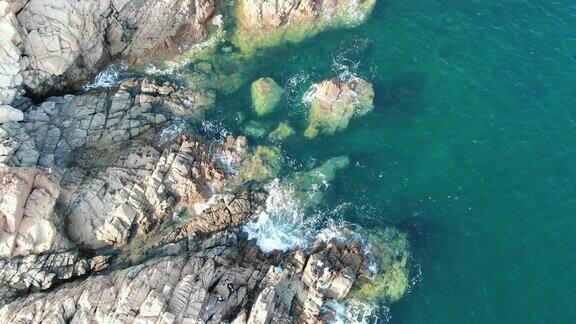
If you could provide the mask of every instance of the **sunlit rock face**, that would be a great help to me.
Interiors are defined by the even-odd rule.
[[[24,86],[33,94],[40,95],[77,86],[78,82],[87,78],[112,59],[118,57],[131,64],[142,64],[162,57],[180,54],[194,44],[206,40],[207,28],[216,9],[215,0],[173,0],[165,1],[143,0],[134,1],[112,0],[80,1],[66,0],[62,1],[36,0],[11,2],[0,1],[0,40],[2,44],[0,55],[0,90],[4,97],[1,103],[9,103],[14,99]]]
[[[319,134],[330,135],[343,130],[347,127],[350,119],[354,116],[361,116],[372,110],[373,106],[374,91],[372,85],[363,79],[355,76],[352,76],[345,79],[335,78],[313,85],[304,97],[304,101],[310,105],[308,126],[305,132],[305,137],[312,138]]]
[[[62,219],[54,210],[55,203],[60,194],[60,189],[58,183],[51,179],[42,171],[34,167],[26,168],[20,168],[0,166],[0,257],[7,257],[37,253],[42,253],[64,247],[68,245],[61,236],[58,229],[62,224]]]
[[[235,35],[235,44],[248,54],[252,54],[259,48],[273,46],[285,42],[297,42],[315,35],[325,28],[346,27],[354,26],[362,22],[371,11],[377,0],[309,0],[305,1],[289,0],[278,1],[274,0],[240,0],[237,5],[236,12],[238,26]]]

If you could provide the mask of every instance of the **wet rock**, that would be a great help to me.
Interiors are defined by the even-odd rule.
[[[245,159],[239,172],[238,177],[238,181],[241,182],[249,181],[262,182],[272,179],[280,170],[282,158],[281,153],[279,148],[272,146],[257,146],[253,154],[249,157]]]
[[[234,175],[241,169],[241,165],[247,154],[247,149],[248,149],[246,137],[242,136],[236,137],[229,135],[224,139],[226,140],[216,142],[213,148],[214,159],[231,174]]]
[[[271,78],[260,78],[252,83],[251,87],[252,103],[254,111],[257,115],[261,116],[269,114],[275,110],[281,99],[283,92],[282,88]]]
[[[207,203],[203,206],[199,206],[203,210],[197,215],[193,216],[191,220],[187,222],[186,229],[189,237],[199,234],[207,234],[221,231],[228,228],[238,226],[244,223],[251,217],[258,214],[262,207],[266,197],[265,193],[258,191],[243,190],[234,194],[225,194]]]
[[[309,103],[310,107],[308,119],[308,126],[305,132],[306,138],[312,138],[320,134],[331,135],[346,128],[350,119],[354,116],[361,116],[370,111],[373,107],[374,92],[371,84],[355,75],[344,80],[337,78],[331,79],[312,86],[305,96],[303,100]]]
[[[280,141],[292,136],[296,133],[295,132],[288,122],[280,122],[276,129],[269,133],[269,135],[268,135],[270,139],[276,141]]]
[[[375,275],[365,277],[359,281],[358,285],[349,295],[353,298],[373,302],[381,300],[395,301],[401,298],[408,288],[409,280],[407,266],[410,255],[410,249],[408,240],[406,234],[394,228],[386,228],[386,229],[372,231],[367,235],[371,244],[371,255],[378,269]]]

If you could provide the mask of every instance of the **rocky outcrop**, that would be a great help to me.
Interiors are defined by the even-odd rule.
[[[254,253],[254,249],[242,238],[233,233],[223,232],[206,239],[187,242],[188,249],[169,256],[159,255],[141,264],[68,283],[46,293],[36,293],[9,303],[0,310],[0,322],[12,323],[58,321],[62,322],[89,321],[96,323],[120,322],[124,323],[141,321],[152,322],[193,322],[216,323],[224,322],[245,323],[270,323],[274,321],[315,323],[322,318],[322,306],[326,297],[339,298],[346,295],[348,287],[363,270],[363,253],[361,249],[353,250],[334,243],[321,243],[312,254],[299,251],[284,255]],[[341,254],[336,257],[333,251],[337,251]]]
[[[62,218],[53,210],[60,193],[60,189],[58,183],[51,179],[42,171],[34,167],[26,168],[13,168],[15,167],[0,166],[0,258],[35,253],[44,253],[68,246],[66,239],[61,236]]]
[[[13,121],[14,122],[22,121],[24,117],[24,116],[23,112],[8,105],[0,105],[0,124]]]
[[[40,254],[30,254],[26,256],[19,256],[11,258],[0,259],[0,307],[21,294],[33,291],[47,289],[60,282],[82,276],[94,271],[100,271],[106,268],[110,259],[109,256],[101,255],[90,258],[81,257],[79,253],[76,249],[72,249],[59,252]]]
[[[308,120],[308,126],[305,132],[306,138],[311,138],[319,134],[331,135],[346,128],[350,119],[354,116],[361,116],[369,112],[373,107],[373,103],[374,93],[372,85],[368,82],[356,76],[351,76],[344,79],[335,78],[313,85],[304,96],[304,101],[310,105]]]
[[[252,102],[254,111],[257,115],[261,116],[269,114],[275,110],[278,104],[281,99],[283,93],[283,89],[271,78],[260,78],[252,83],[251,88]]]
[[[106,0],[84,1],[65,0],[55,2],[50,0],[0,1],[0,41],[2,45],[0,55],[0,91],[3,96],[1,104],[8,104],[14,99],[24,86],[36,95],[43,95],[55,90],[61,90],[76,86],[78,82],[84,80],[112,58],[119,57],[130,63],[142,64],[166,55],[174,55],[185,51],[192,45],[205,39],[210,21],[216,10],[216,0],[170,0],[166,1],[144,0],[129,1],[121,0]]]
[[[376,0],[311,0],[307,1],[291,0],[239,0],[236,8],[237,26],[234,37],[235,42],[245,53],[252,54],[259,48],[273,46],[286,41],[296,42],[315,35],[326,27],[350,27],[361,23],[372,10]]]
[[[208,234],[221,231],[225,229],[241,225],[259,212],[262,207],[266,197],[265,193],[261,191],[255,191],[243,189],[239,192],[234,194],[227,194],[216,196],[206,204],[197,206],[203,210],[197,215],[193,216],[186,224],[186,230],[189,237],[199,234]]]
[[[100,152],[96,154],[87,154],[82,160],[93,162],[92,155],[108,155],[108,161],[104,161],[105,166],[99,168],[89,163],[80,168],[72,168],[65,177],[64,196],[63,203],[66,207],[68,233],[71,239],[80,244],[92,248],[99,248],[110,244],[117,245],[125,244],[132,236],[146,233],[156,223],[170,217],[179,206],[193,207],[197,205],[205,204],[213,195],[223,189],[226,174],[212,162],[206,147],[201,141],[183,137],[169,144],[160,152],[149,144],[137,142],[123,148],[115,161],[113,155]]]
[[[66,95],[62,97],[51,97],[39,105],[30,107],[26,113],[22,122],[8,122],[0,125],[0,163],[16,166],[29,166],[38,165],[43,167],[68,166],[72,151],[87,145],[101,145],[115,143],[131,139],[167,121],[173,112],[190,115],[201,112],[204,107],[196,105],[187,92],[181,90],[170,84],[160,84],[146,79],[142,80],[128,79],[117,88],[109,91],[98,91],[80,95]]]

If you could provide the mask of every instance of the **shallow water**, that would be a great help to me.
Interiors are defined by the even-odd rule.
[[[267,76],[273,78],[287,90],[280,112],[264,121],[275,126],[280,120],[290,120],[299,135],[281,145],[287,160],[285,173],[316,165],[333,156],[348,155],[351,162],[326,189],[324,202],[315,209],[323,218],[347,221],[367,227],[395,225],[409,233],[413,249],[411,276],[415,283],[404,299],[390,306],[390,323],[569,322],[576,320],[575,291],[576,275],[572,269],[576,262],[576,97],[573,92],[576,87],[576,5],[568,1],[520,1],[391,0],[380,1],[369,20],[355,29],[328,31],[306,42],[267,51],[255,62],[249,80]],[[376,94],[375,109],[366,116],[353,120],[347,130],[334,136],[305,140],[302,135],[306,108],[300,98],[313,83],[342,74],[354,73],[373,82]],[[247,119],[251,119],[249,89],[247,84],[237,92],[218,100],[217,107],[206,116],[212,125],[237,133],[237,111],[244,111]]]

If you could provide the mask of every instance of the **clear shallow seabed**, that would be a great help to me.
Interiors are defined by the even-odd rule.
[[[288,118],[299,134],[281,145],[287,163],[285,173],[315,165],[335,156],[348,155],[351,162],[328,187],[319,210],[327,220],[346,221],[369,228],[394,225],[409,233],[412,246],[411,275],[413,284],[404,298],[389,307],[381,304],[381,321],[388,316],[391,323],[530,323],[575,321],[576,243],[576,4],[569,1],[520,1],[391,0],[379,2],[370,18],[358,28],[328,31],[302,43],[269,50],[255,60],[249,81],[262,77],[272,77],[287,90],[279,112],[266,120],[273,126]],[[333,136],[307,140],[303,138],[306,110],[301,97],[311,84],[342,74],[353,73],[374,83],[376,96],[374,110],[366,116],[354,119],[345,131]],[[217,100],[217,105],[197,128],[209,135],[215,129],[239,132],[235,118],[240,110],[250,119],[250,86],[248,81],[239,91]],[[276,234],[285,232],[288,245],[305,236],[310,224],[300,221],[301,228],[294,229],[289,219],[280,219]]]

